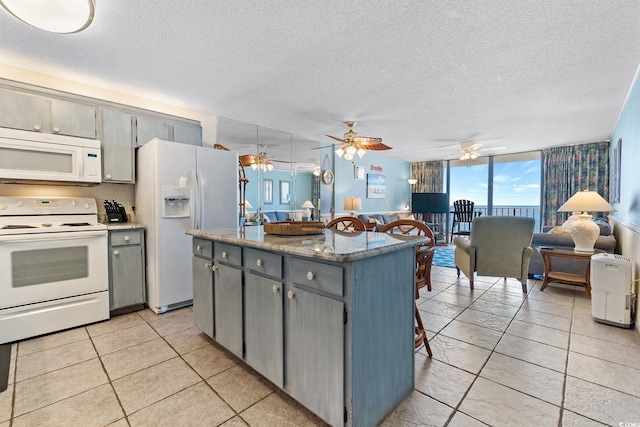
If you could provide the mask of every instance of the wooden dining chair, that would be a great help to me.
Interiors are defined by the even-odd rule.
[[[347,232],[355,232],[366,231],[366,227],[363,221],[355,217],[350,216],[341,217],[335,218],[326,225],[326,228],[338,231]]]
[[[425,245],[416,245],[415,300],[419,299],[419,289],[426,286],[429,292],[431,290],[430,275],[434,252],[435,240],[431,229],[424,223],[420,221],[407,219],[401,219],[392,222],[382,227],[380,232],[405,236],[427,236],[431,240]],[[429,344],[427,336],[417,305],[415,305],[415,316],[416,322],[414,348],[417,350],[424,343],[425,348],[429,356],[432,357],[432,351]]]

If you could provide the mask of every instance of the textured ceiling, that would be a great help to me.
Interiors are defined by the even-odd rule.
[[[191,0],[97,0],[96,20],[85,32],[69,35],[49,34],[25,25],[0,9],[0,63],[15,66],[300,135],[304,138],[330,143],[325,134],[340,136],[346,131],[345,120],[357,120],[356,131],[361,135],[379,137],[394,149],[384,154],[409,161],[456,157],[451,146],[470,138],[484,143],[485,154],[498,145],[501,153],[525,151],[549,146],[607,140],[611,134],[640,60],[640,1],[632,0],[609,2],[599,0],[471,1],[402,1],[326,0],[321,2],[236,0],[232,1]]]

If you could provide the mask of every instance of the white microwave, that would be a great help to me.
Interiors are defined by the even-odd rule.
[[[0,182],[9,183],[56,182],[96,184],[101,182],[101,156],[100,141],[61,135],[48,134],[4,128],[0,128]]]

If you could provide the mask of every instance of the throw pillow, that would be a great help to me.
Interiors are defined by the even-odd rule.
[[[599,226],[600,230],[600,235],[603,236],[609,236],[611,233],[611,226],[608,221],[604,218],[596,218],[592,220]]]

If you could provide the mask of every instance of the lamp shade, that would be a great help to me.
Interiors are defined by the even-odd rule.
[[[95,6],[94,0],[0,0],[0,4],[12,14],[19,19],[28,24],[46,31],[65,34],[78,32],[88,27],[92,21],[94,16]]]
[[[351,197],[344,199],[344,209],[348,211],[354,211],[362,209],[361,204],[361,198]]]
[[[303,208],[312,209],[314,208],[314,206],[310,200],[306,200],[302,205],[301,207]]]
[[[248,200],[245,200],[243,204],[246,209],[250,209],[253,208],[253,207]]]
[[[572,212],[576,211],[587,212],[612,212],[616,209],[610,204],[595,191],[584,190],[578,192],[563,204],[557,212]]]

